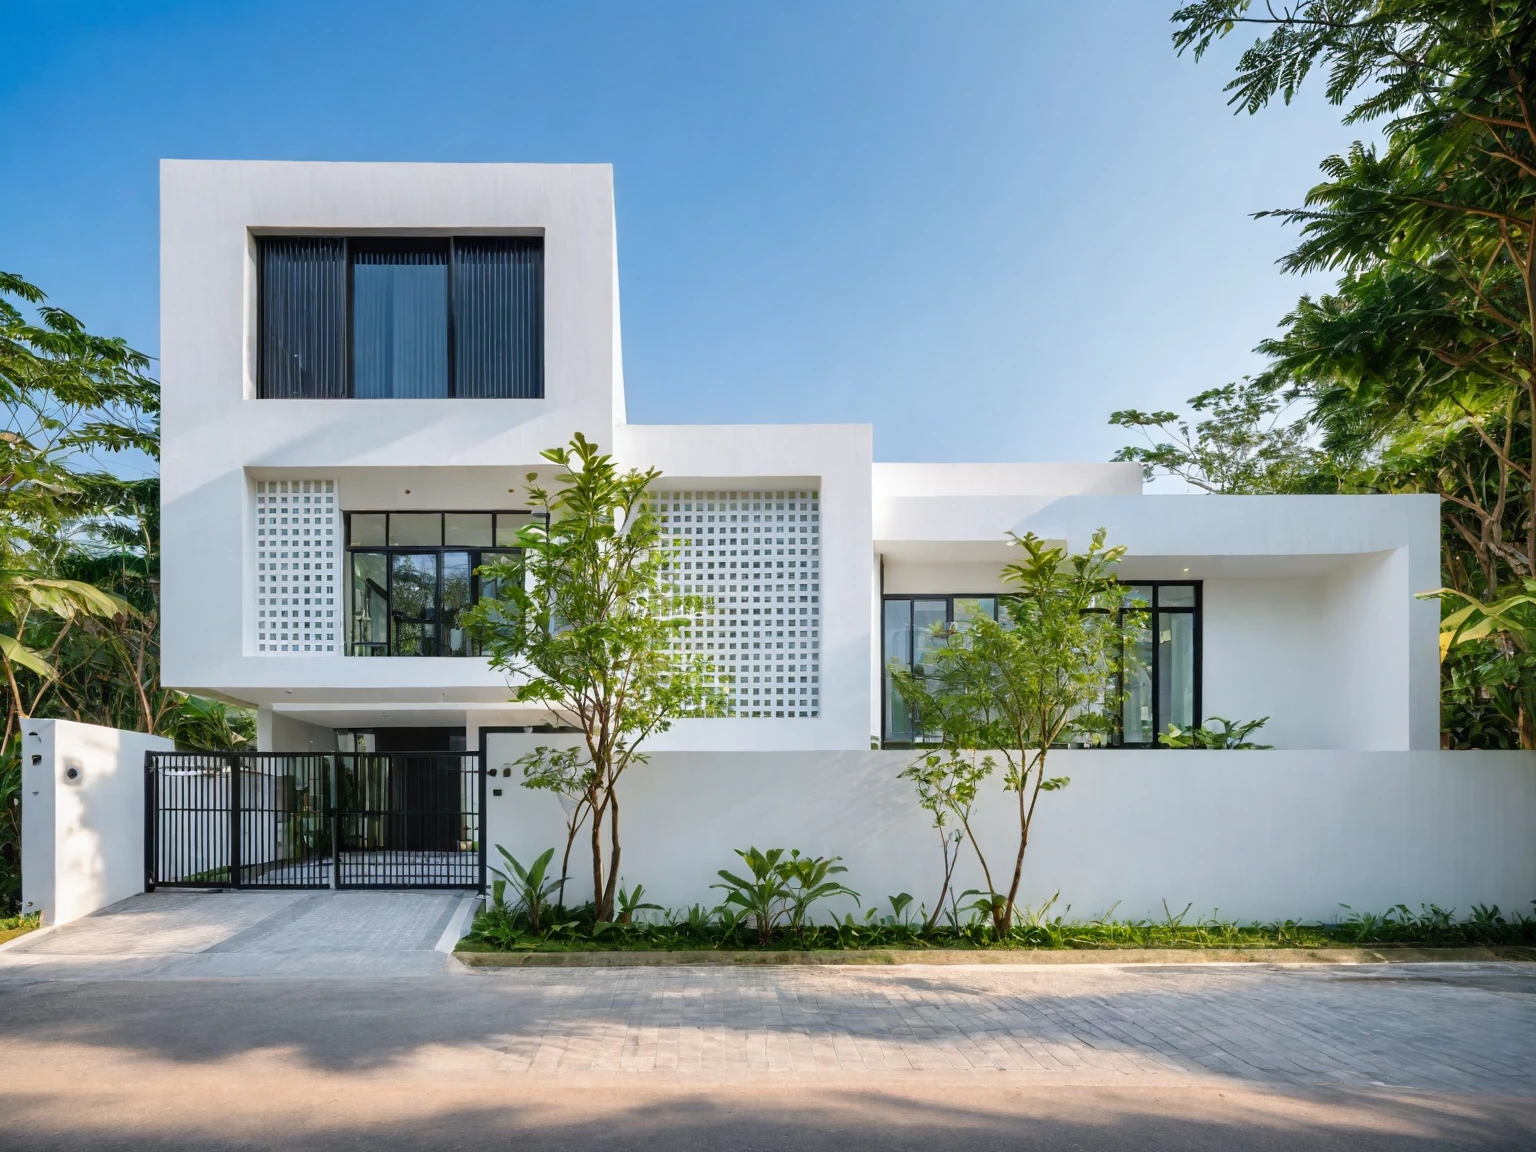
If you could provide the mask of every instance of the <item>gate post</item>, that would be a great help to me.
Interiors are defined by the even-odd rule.
[[[227,760],[230,772],[229,807],[231,821],[230,840],[230,862],[229,866],[231,887],[239,888],[241,879],[242,782],[238,756],[229,756]]]
[[[155,891],[157,847],[156,843],[158,826],[158,796],[157,781],[158,773],[154,752],[146,750],[144,758],[145,780],[145,801],[144,805],[145,819],[144,840],[145,892]]]
[[[330,766],[329,779],[329,790],[332,846],[330,886],[332,890],[339,890],[341,841],[341,823],[338,786],[340,777],[339,764],[341,753],[333,753],[328,757]]]

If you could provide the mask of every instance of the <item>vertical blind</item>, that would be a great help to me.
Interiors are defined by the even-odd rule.
[[[543,239],[538,237],[482,237],[447,239],[354,240],[338,237],[264,237],[260,239],[261,311],[259,394],[262,398],[541,398],[543,394]]]
[[[260,396],[264,398],[340,398],[348,395],[346,327],[347,297],[345,242],[339,238],[313,237],[264,237],[260,245]]]
[[[541,238],[461,238],[454,243],[453,292],[455,307],[454,335],[457,396],[467,397],[504,398],[535,398],[543,396],[542,332],[543,246]]]

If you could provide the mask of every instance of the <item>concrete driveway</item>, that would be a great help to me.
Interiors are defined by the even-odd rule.
[[[324,977],[441,973],[452,961],[448,954],[470,919],[476,899],[457,892],[323,891],[244,891],[238,892],[162,891],[134,897],[80,920],[19,939],[0,951],[0,974],[27,974],[39,979],[91,979],[259,977]]]
[[[466,970],[436,950],[466,906],[457,897],[415,893],[157,894],[0,952],[0,1103],[7,1149],[425,1148],[806,1149],[1353,1149],[1529,1148],[1536,1145],[1536,966],[1504,964],[1302,967],[1256,965]]]

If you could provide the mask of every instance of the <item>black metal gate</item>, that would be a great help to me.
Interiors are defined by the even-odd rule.
[[[484,888],[486,862],[482,820],[485,784],[477,753],[282,753],[150,752],[146,754],[146,887],[257,888]]]

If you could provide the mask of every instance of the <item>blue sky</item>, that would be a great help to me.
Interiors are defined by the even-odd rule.
[[[78,5],[6,0],[7,69],[0,73],[0,114],[10,133],[0,157],[0,267],[23,274],[97,330],[158,350],[157,161],[162,157],[457,161],[605,161],[615,166],[626,381],[632,422],[871,422],[880,460],[1103,460],[1126,440],[1105,418],[1116,407],[1164,407],[1256,368],[1251,350],[1303,291],[1325,288],[1278,272],[1288,234],[1251,212],[1298,202],[1317,177],[1316,162],[1354,137],[1316,96],[1253,117],[1231,115],[1222,93],[1238,43],[1197,65],[1171,51],[1168,1],[1039,2],[546,3],[94,2]]]

